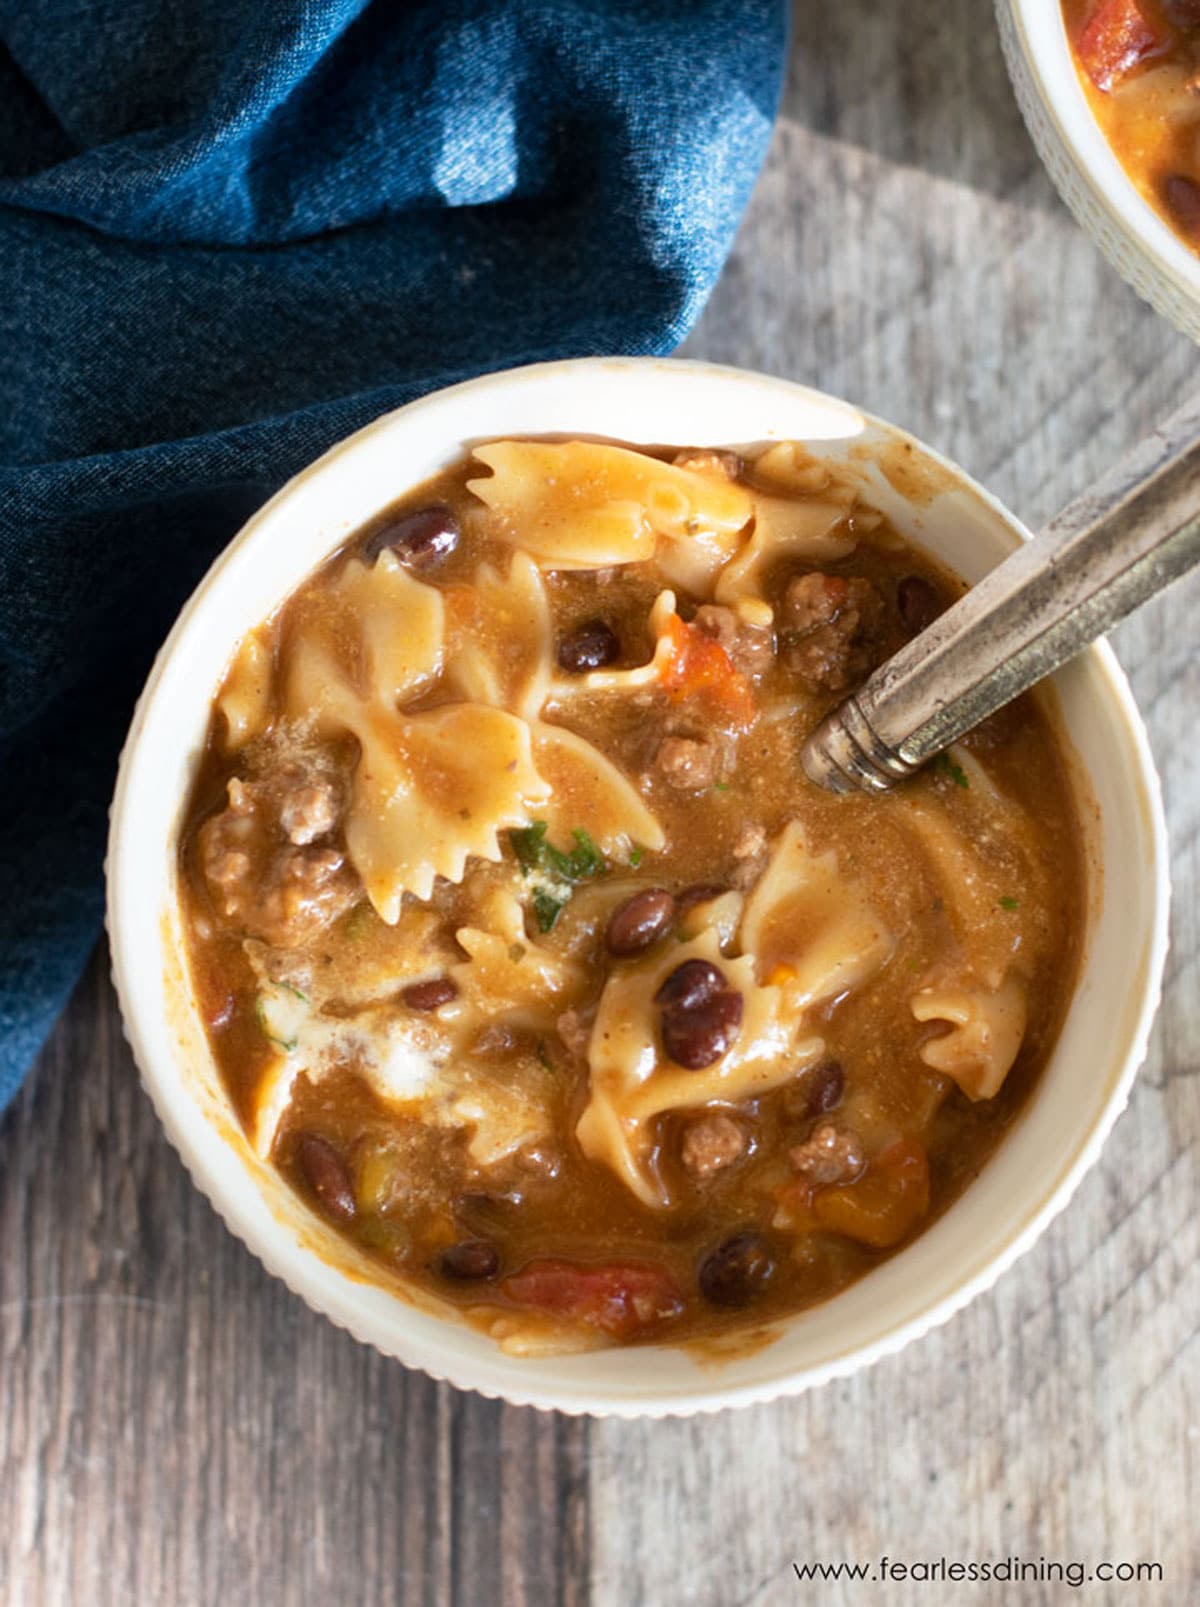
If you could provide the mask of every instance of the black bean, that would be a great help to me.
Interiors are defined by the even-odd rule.
[[[350,1222],[356,1216],[356,1204],[348,1170],[340,1154],[328,1140],[314,1133],[302,1133],[299,1138],[297,1149],[300,1166],[313,1193],[328,1215],[341,1222]]]
[[[684,962],[673,970],[660,985],[654,996],[654,1002],[665,1007],[691,1009],[701,1004],[726,987],[726,977],[716,966],[705,960],[694,958]]]
[[[828,1060],[820,1063],[805,1076],[802,1085],[806,1096],[805,1105],[805,1114],[814,1117],[831,1112],[841,1103],[845,1087],[845,1074],[841,1063],[835,1060]]]
[[[480,1189],[464,1191],[455,1197],[453,1207],[455,1216],[473,1234],[486,1234],[511,1228],[513,1212],[523,1207],[526,1197],[518,1187],[491,1192]]]
[[[457,547],[461,533],[458,517],[449,505],[437,503],[409,512],[383,524],[369,535],[363,545],[362,552],[372,562],[385,550],[390,550],[402,564],[416,570],[431,569],[447,558]]]
[[[619,639],[611,628],[602,620],[591,620],[576,629],[559,644],[557,655],[559,666],[570,673],[580,673],[601,668],[616,661],[621,651]]]
[[[775,1272],[775,1260],[762,1235],[755,1232],[745,1232],[728,1239],[706,1257],[699,1268],[698,1281],[701,1292],[710,1303],[724,1308],[734,1308],[747,1305],[764,1292]]]
[[[936,588],[922,576],[908,575],[900,580],[897,587],[897,605],[901,620],[906,631],[915,636],[929,627],[943,610],[943,602]]]
[[[403,989],[400,996],[404,1004],[414,1011],[431,1012],[448,1003],[456,997],[459,990],[452,978],[444,976],[411,984]]]
[[[713,1064],[727,1052],[737,1038],[741,1025],[744,1006],[742,993],[726,988],[700,1003],[691,1007],[667,1006],[663,1012],[662,1025],[663,1047],[669,1058],[686,1070],[699,1070]]]
[[[666,889],[652,888],[633,894],[612,913],[607,927],[606,940],[609,951],[616,956],[629,956],[646,949],[659,939],[671,926],[675,913],[675,900]]]
[[[740,1030],[744,1006],[741,994],[727,986],[725,977],[718,967],[705,960],[694,958],[678,966],[661,984],[654,997],[662,1009],[662,1034],[664,1051],[671,1060],[688,1070],[698,1070],[712,1064],[727,1052]]]
[[[437,1259],[437,1269],[443,1277],[459,1281],[480,1281],[494,1278],[500,1269],[500,1255],[495,1246],[487,1241],[478,1239],[464,1241],[447,1247]]]
[[[829,1058],[797,1074],[793,1081],[782,1088],[781,1109],[784,1120],[790,1123],[808,1124],[818,1117],[832,1112],[842,1101],[845,1089],[845,1074],[841,1062]]]
[[[1200,235],[1200,185],[1185,175],[1175,174],[1166,179],[1163,189],[1165,201],[1177,224],[1187,234],[1194,237]]]

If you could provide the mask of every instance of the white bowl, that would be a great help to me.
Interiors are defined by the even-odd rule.
[[[1082,978],[1054,1055],[1021,1119],[966,1194],[918,1240],[830,1302],[779,1325],[779,1337],[757,1350],[745,1344],[721,1365],[677,1348],[639,1348],[543,1359],[516,1359],[478,1332],[373,1284],[344,1242],[250,1153],[205,1040],[186,971],[177,898],[177,831],[207,726],[210,699],[238,642],[352,530],[480,439],[506,434],[580,433],[644,442],[707,444],[796,438],[844,459],[906,533],[975,581],[1028,535],[1020,524],[965,475],[902,433],[832,399],[782,380],[704,364],[645,359],[585,359],[495,374],[441,392],[380,418],[295,478],[256,515],[211,568],[163,646],[134,716],[112,808],[108,864],[108,924],[116,985],[131,1045],[150,1097],[189,1171],[229,1226],[288,1287],[360,1339],[435,1377],[517,1403],[622,1416],[684,1414],[789,1394],[866,1365],[943,1321],[991,1283],[1029,1246],[1073,1192],[1123,1107],[1145,1049],[1165,957],[1169,887],[1159,787],[1145,735],[1122,673],[1107,646],[1092,648],[1055,679],[1064,717],[1097,807],[1090,846],[1106,866],[1103,900],[1096,876],[1090,890],[1094,916]],[[862,447],[906,458],[892,485],[872,468]]]
[[[995,0],[1004,54],[1019,104],[1037,150],[1064,201],[1110,262],[1144,299],[1182,331],[1200,341],[1200,261],[1145,200],[1119,162],[1095,118],[1078,75],[1058,0]]]

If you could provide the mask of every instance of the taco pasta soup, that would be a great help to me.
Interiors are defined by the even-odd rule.
[[[861,491],[862,476],[786,443],[752,452],[644,450],[591,442],[501,440],[486,444],[357,534],[242,642],[217,694],[179,848],[191,968],[214,1053],[253,1148],[376,1266],[380,1281],[433,1294],[513,1350],[692,1339],[775,1318],[828,1298],[920,1233],[977,1174],[1020,1110],[1052,1048],[1075,977],[1084,892],[1079,828],[1068,768],[1047,704],[1029,696],[994,717],[927,772],[884,799],[827,796],[803,779],[798,751],[820,717],[960,593],[960,583],[906,543]]]

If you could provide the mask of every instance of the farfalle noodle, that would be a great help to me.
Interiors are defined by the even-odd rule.
[[[225,723],[225,747],[234,753],[265,731],[270,719],[274,655],[262,632],[255,630],[245,637],[231,666],[215,706]]]
[[[575,1133],[586,1156],[607,1165],[644,1204],[664,1204],[665,1191],[647,1163],[652,1119],[666,1110],[700,1107],[712,1102],[735,1103],[770,1091],[820,1056],[823,1045],[819,1036],[799,1034],[786,1009],[781,989],[756,984],[752,958],[723,959],[718,933],[708,928],[695,938],[611,975],[604,989],[587,1047],[591,1095]],[[654,995],[669,973],[691,958],[720,963],[732,986],[743,992],[744,1012],[739,1034],[731,1049],[706,1071],[685,1071],[664,1059],[658,1037]]]
[[[783,560],[802,560],[810,570],[843,559],[853,551],[857,541],[846,525],[846,508],[839,502],[820,499],[798,504],[779,498],[755,495],[755,524],[749,540],[721,571],[714,590],[717,602],[734,606],[749,600],[762,600],[768,572]]]
[[[564,839],[574,828],[583,828],[606,853],[626,853],[632,845],[658,851],[665,843],[664,829],[625,774],[595,746],[566,727],[540,721],[532,730],[536,766],[550,793],[540,812],[549,824],[552,838]]]
[[[459,928],[455,937],[469,959],[451,968],[451,974],[478,1017],[501,1016],[520,1023],[552,1027],[555,1016],[569,1005],[585,984],[586,974],[579,965],[537,941],[526,933],[524,908],[513,891],[499,887],[486,896],[477,924]]]
[[[576,441],[564,443],[500,441],[476,449],[473,456],[493,471],[490,477],[470,480],[467,487],[498,516],[513,543],[551,568],[588,569],[642,562],[654,557],[661,538],[666,566],[672,564],[669,549],[678,542],[695,555],[686,572],[712,575],[732,555],[754,509],[746,489],[733,483],[674,466],[623,447]]]
[[[353,675],[345,656],[314,631],[295,647],[288,685],[288,706],[295,720],[312,720],[317,736],[354,735],[361,751],[352,778],[353,795],[345,826],[346,846],[372,904],[385,923],[396,923],[405,891],[428,899],[437,876],[460,881],[470,856],[499,860],[501,829],[521,824],[550,791],[534,767],[530,729],[524,721],[499,709],[464,702],[406,715],[395,704],[431,679],[441,666],[443,614],[441,595],[409,576],[386,552],[371,571],[357,563],[348,564],[337,588],[359,630]]]
[[[817,856],[810,852],[803,827],[794,820],[788,824],[774,846],[766,869],[750,897],[740,926],[740,940],[745,952],[753,955],[759,979],[778,984],[784,992],[790,1009],[798,1011],[860,985],[888,961],[894,947],[894,937],[873,910],[865,889],[839,871],[837,854],[831,850]]]
[[[549,605],[539,568],[525,553],[514,553],[505,575],[486,563],[477,569],[470,584],[456,587],[447,593],[447,680],[467,700],[504,708],[528,721],[536,718],[545,700],[551,676],[553,644]]]
[[[913,996],[911,1007],[914,1018],[921,1022],[943,1021],[952,1027],[947,1034],[927,1041],[919,1051],[926,1064],[952,1078],[970,1099],[977,1101],[996,1097],[1019,1052],[1027,1024],[1026,990],[1022,982],[1010,973],[996,988],[934,987],[923,989]]]

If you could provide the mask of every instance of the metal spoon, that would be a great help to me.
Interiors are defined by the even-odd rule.
[[[979,722],[1050,673],[1200,561],[1200,399],[1196,397],[1144,441],[1094,488],[1070,504],[1033,540],[1011,555],[937,620],[881,666],[812,732],[802,752],[803,769],[812,781],[832,792],[884,792],[909,776]]]

